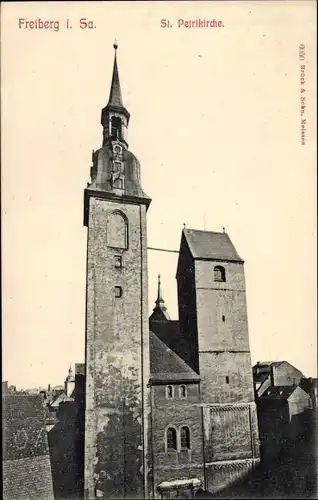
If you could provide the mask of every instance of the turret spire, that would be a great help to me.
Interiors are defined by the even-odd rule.
[[[115,51],[114,58],[113,72],[111,85],[108,106],[114,106],[124,108],[123,104],[120,84],[118,71],[117,60],[117,53],[118,45],[115,39],[115,43],[113,45]]]
[[[158,278],[158,285],[157,298],[155,302],[156,306],[153,310],[154,311],[151,317],[152,319],[156,319],[160,320],[164,319],[166,320],[170,320],[169,314],[168,314],[166,305],[162,295],[161,282],[161,277],[159,273]]]
[[[157,295],[156,306],[162,308],[166,309],[165,304],[165,302],[162,296],[161,285],[161,277],[159,273],[158,275],[158,290]]]

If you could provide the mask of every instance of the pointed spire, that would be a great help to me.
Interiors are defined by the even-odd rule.
[[[165,302],[162,295],[161,282],[161,277],[159,273],[158,278],[158,285],[157,298],[155,302],[156,306],[153,310],[154,311],[151,317],[151,319],[156,319],[163,320],[161,319],[169,320],[171,320],[167,311],[167,307],[165,306]]]
[[[113,45],[115,51],[114,58],[113,72],[111,85],[109,98],[107,106],[114,106],[124,108],[122,97],[120,84],[118,71],[117,60],[117,53],[118,45],[115,39],[115,43]]]
[[[159,273],[158,276],[158,286],[157,299],[155,303],[156,303],[156,307],[160,307],[162,309],[166,310],[165,303],[165,302],[162,296],[161,285],[161,278]]]
[[[71,365],[70,363],[69,370],[68,371],[69,375],[72,375],[73,374]]]

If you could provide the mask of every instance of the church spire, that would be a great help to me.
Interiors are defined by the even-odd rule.
[[[118,45],[116,41],[113,45],[115,51],[114,56],[113,71],[108,103],[104,109],[103,107],[101,118],[101,123],[103,127],[103,146],[105,146],[114,140],[122,142],[124,146],[128,147],[126,135],[127,135],[127,131],[130,115],[126,108],[124,107],[123,103],[117,61],[117,53]]]
[[[117,60],[117,53],[118,45],[115,40],[115,42],[113,45],[115,52],[114,57],[113,72],[111,85],[109,99],[107,106],[114,106],[124,108],[123,104],[120,84],[118,71]]]
[[[159,273],[158,276],[158,287],[157,298],[156,303],[155,301],[157,307],[166,309],[165,304],[165,302],[162,296],[161,285],[161,277]]]
[[[151,317],[151,319],[162,320],[162,319],[169,320],[171,320],[167,311],[167,307],[165,306],[165,302],[163,298],[161,286],[161,277],[159,273],[158,278],[158,285],[157,298],[155,302],[156,306],[153,310],[154,311]]]

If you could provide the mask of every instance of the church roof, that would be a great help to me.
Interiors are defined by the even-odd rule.
[[[227,261],[243,262],[243,261],[236,251],[235,247],[226,233],[190,229],[184,228],[183,233],[189,247],[191,254],[194,259],[212,259]]]
[[[173,351],[151,331],[149,332],[150,352],[150,364],[151,380],[154,381],[200,381],[200,376],[196,373]]]

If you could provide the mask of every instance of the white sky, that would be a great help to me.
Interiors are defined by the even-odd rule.
[[[20,387],[63,383],[70,363],[84,361],[86,230],[82,224],[83,191],[89,178],[92,150],[101,146],[100,111],[107,102],[113,62],[112,40],[117,37],[119,45],[118,62],[124,102],[131,115],[128,135],[130,148],[142,163],[142,187],[153,200],[148,212],[148,246],[178,249],[183,223],[192,228],[221,231],[224,225],[245,263],[250,337],[252,360],[286,359],[309,376],[316,376],[316,144],[315,140],[316,104],[315,1],[283,2],[143,2],[13,3],[1,5],[2,111],[2,185],[3,379]],[[149,312],[153,307],[156,296],[157,274],[161,273],[164,296],[171,317],[177,319],[177,300],[175,277],[177,254],[149,252]],[[301,43],[306,45],[307,144],[300,145],[300,63],[297,49]],[[177,18],[195,19],[200,17],[224,21],[224,29],[177,29]],[[18,29],[18,17],[31,20],[37,18],[60,21],[59,32]],[[96,29],[80,30],[78,20],[83,17],[93,19]],[[169,18],[174,26],[168,30],[160,27],[161,18]],[[73,30],[61,26],[67,17],[72,21]]]

